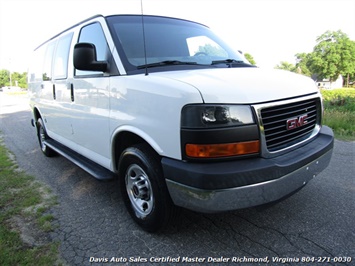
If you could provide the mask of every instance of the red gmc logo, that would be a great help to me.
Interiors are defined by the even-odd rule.
[[[298,117],[292,118],[291,118],[286,121],[286,129],[288,130],[292,130],[302,126],[308,123],[307,119],[309,115],[305,114]]]

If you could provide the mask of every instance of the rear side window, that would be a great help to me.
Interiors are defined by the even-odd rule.
[[[70,46],[73,34],[71,33],[69,34],[64,36],[59,39],[58,42],[54,57],[53,68],[53,75],[54,79],[63,79],[67,78],[67,73],[68,61]]]
[[[44,60],[45,48],[48,46],[44,45],[35,50],[33,54],[30,62],[31,62],[28,73],[29,81],[30,82],[35,82],[42,81],[43,65]]]
[[[55,45],[55,42],[51,42],[53,43],[49,43],[46,49],[43,66],[42,75],[42,79],[43,81],[47,81],[51,80],[52,76],[52,61],[53,53]]]
[[[36,49],[31,60],[31,64],[29,70],[29,81],[31,82],[35,82],[46,81],[51,80],[52,74],[52,59],[55,46],[56,42],[54,41],[55,42],[51,42],[44,44]]]
[[[98,23],[93,23],[82,28],[80,34],[78,42],[81,43],[90,43],[94,44],[96,48],[97,58],[98,61],[102,61],[107,60],[108,51],[109,51],[106,39],[104,33],[100,24]],[[75,71],[75,75],[92,75],[103,74],[103,72],[93,71],[84,71],[76,69]]]

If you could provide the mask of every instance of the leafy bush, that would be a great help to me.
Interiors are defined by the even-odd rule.
[[[348,140],[355,140],[355,89],[349,88],[348,89],[342,88],[344,89],[328,90],[321,90],[324,102],[324,116],[323,123],[328,126],[332,128],[334,132],[336,137],[341,139]]]

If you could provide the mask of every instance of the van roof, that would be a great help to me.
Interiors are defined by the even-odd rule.
[[[65,32],[85,22],[98,17],[103,17],[103,16],[99,14],[94,16],[93,16],[86,19],[77,23],[66,29],[55,35],[49,39],[40,44],[39,46],[34,49],[35,50],[36,50],[46,43],[54,39]]]
[[[143,16],[140,14],[114,14],[105,16],[100,14],[97,14],[77,23],[62,31],[42,43],[37,47],[33,50],[36,50],[46,43],[56,38],[67,31],[80,25],[81,24],[96,18],[101,17],[106,18],[112,16]],[[159,17],[164,18],[175,19],[180,20],[193,22],[193,21],[183,19],[172,17],[163,16],[155,15],[142,15],[145,17]],[[205,25],[200,23],[194,22],[194,23],[200,24],[206,27],[208,27]]]

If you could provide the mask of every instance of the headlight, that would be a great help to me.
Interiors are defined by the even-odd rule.
[[[214,159],[245,156],[258,156],[260,149],[259,134],[257,125],[254,120],[252,111],[250,106],[246,105],[222,105],[200,104],[194,105],[187,105],[182,109],[181,120],[181,140],[182,156],[184,160]]]
[[[239,126],[243,125],[252,124],[255,122],[254,121],[250,106],[244,105],[188,105],[183,108],[182,112],[181,125],[182,128],[206,128]]]

